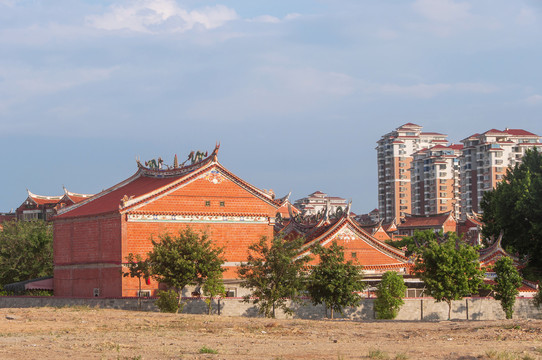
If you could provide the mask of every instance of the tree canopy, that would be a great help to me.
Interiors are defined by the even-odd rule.
[[[270,241],[264,236],[258,242],[250,246],[247,262],[241,264],[238,270],[239,277],[243,280],[241,286],[251,289],[251,295],[245,297],[245,301],[253,301],[258,307],[260,313],[267,317],[275,317],[275,308],[279,306],[285,313],[293,313],[292,309],[288,305],[288,299],[294,302],[298,302],[298,296],[305,286],[303,269],[311,257],[298,257],[300,249],[303,244],[303,239],[299,238],[289,241],[280,236],[276,236]]]
[[[318,245],[312,248],[311,252],[320,257],[320,262],[312,268],[311,272],[308,279],[308,291],[314,305],[323,304],[331,310],[331,318],[333,318],[334,311],[339,311],[342,315],[344,306],[357,306],[361,301],[361,297],[356,293],[363,291],[367,285],[363,281],[362,267],[355,264],[351,261],[346,262],[344,255],[344,247],[338,245],[334,240],[329,248]]]
[[[126,258],[126,262],[125,266],[128,271],[123,273],[123,277],[137,277],[139,282],[138,301],[138,309],[141,309],[141,299],[142,279],[149,279],[151,273],[150,264],[148,260],[143,258],[140,254],[129,253]]]
[[[193,231],[189,228],[179,232],[178,236],[173,236],[167,233],[160,236],[158,241],[151,239],[153,245],[153,249],[148,255],[151,266],[153,276],[159,281],[177,290],[178,294],[178,302],[181,303],[182,293],[183,289],[188,285],[202,285],[209,276],[215,276],[223,271],[221,267],[224,261],[222,257],[222,248],[218,248],[214,247],[211,240],[206,233],[198,234]]]
[[[448,239],[441,243],[436,242],[436,235],[424,246],[419,248],[418,258],[416,260],[414,269],[416,274],[424,281],[428,294],[432,296],[437,302],[444,301],[448,304],[449,309],[448,316],[450,320],[451,312],[451,302],[472,294],[476,294],[483,285],[484,272],[479,263],[479,255],[475,248],[465,243],[459,239],[455,233],[448,233]]]
[[[503,234],[502,244],[507,249],[519,252],[520,255],[529,257],[529,267],[538,272],[538,277],[542,279],[542,220],[542,172],[542,154],[535,148],[526,151],[521,163],[516,164],[513,168],[509,168],[503,179],[494,190],[485,192],[481,204],[483,212],[483,221],[485,225],[483,231],[484,236],[497,238],[502,230]]]
[[[495,299],[500,300],[502,308],[505,312],[507,319],[511,319],[513,314],[513,307],[515,303],[516,297],[519,293],[518,289],[522,284],[522,279],[518,271],[514,265],[513,260],[509,257],[502,257],[495,263],[494,268],[497,277],[495,278],[496,284],[493,288],[495,292]]]
[[[0,285],[53,275],[53,234],[51,224],[41,220],[36,220],[32,221],[12,221],[3,223],[3,230],[0,230]]]
[[[404,298],[407,287],[404,282],[403,277],[392,271],[387,271],[382,277],[381,282],[378,284],[376,292],[377,298],[374,303],[378,319],[394,319],[397,315],[401,306],[404,304]]]

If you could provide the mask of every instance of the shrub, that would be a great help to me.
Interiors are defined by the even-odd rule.
[[[178,297],[177,293],[173,290],[166,291],[159,291],[158,298],[155,303],[158,308],[159,308],[160,312],[171,313],[175,313],[179,310],[183,311],[181,307],[181,309],[178,301]]]

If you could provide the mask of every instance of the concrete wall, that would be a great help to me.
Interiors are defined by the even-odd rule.
[[[83,306],[131,310],[137,310],[137,298],[114,298],[110,299],[96,298],[27,297],[0,297],[0,308],[49,307]],[[469,298],[453,302],[451,320],[492,320],[505,319],[505,315],[498,301],[490,298]],[[430,321],[447,320],[448,306],[445,302],[437,303],[433,299],[421,298],[405,299],[405,303],[398,314],[397,320],[424,321]],[[251,303],[245,303],[242,299],[236,298],[220,299],[220,314],[226,316],[241,316],[254,317],[259,316],[257,308]],[[299,305],[293,304],[294,316],[289,316],[278,310],[276,318],[322,319],[326,317],[326,309],[321,305],[314,306],[309,303]],[[374,299],[364,299],[359,307],[344,309],[344,315],[336,313],[335,318],[346,318],[356,320],[375,320]],[[514,308],[514,319],[542,319],[542,311],[533,306],[531,298],[518,298]],[[183,312],[193,314],[207,314],[207,305],[203,299],[195,298],[186,298]],[[155,299],[142,299],[142,311],[159,311],[154,304]],[[213,313],[218,314],[218,302],[213,300]]]

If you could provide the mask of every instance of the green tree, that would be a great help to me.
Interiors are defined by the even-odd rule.
[[[496,280],[496,284],[493,288],[495,292],[495,299],[500,300],[502,308],[505,312],[507,319],[511,319],[513,314],[513,307],[516,301],[516,297],[519,293],[518,289],[522,283],[522,279],[511,258],[507,257],[502,257],[495,263],[494,270],[497,276]]]
[[[202,290],[204,295],[209,297],[205,300],[208,306],[208,314],[211,315],[212,311],[212,301],[215,297],[220,296],[225,296],[225,287],[223,281],[222,275],[222,271],[218,272],[214,272],[210,274],[205,282],[204,282]]]
[[[479,265],[479,255],[475,248],[459,240],[455,233],[449,233],[448,239],[440,244],[436,240],[436,234],[434,240],[430,240],[429,243],[419,249],[419,255],[415,263],[415,273],[424,281],[427,291],[437,302],[444,301],[448,304],[449,309],[448,314],[448,319],[450,319],[451,313],[451,302],[454,300],[459,300],[466,296],[477,293],[483,285],[484,272]]]
[[[538,309],[541,307],[542,303],[542,284],[539,283],[538,286],[538,290],[533,299],[533,303]]]
[[[393,271],[389,271],[383,274],[380,284],[378,284],[376,293],[377,297],[374,304],[378,319],[394,319],[397,315],[400,308],[404,303],[403,297],[407,288],[402,277]]]
[[[177,290],[179,309],[181,306],[182,292],[187,285],[202,285],[208,277],[222,271],[222,265],[224,261],[222,257],[222,253],[223,249],[214,247],[211,240],[206,233],[198,234],[193,231],[189,228],[179,231],[178,236],[172,236],[167,233],[163,235],[159,236],[159,242],[152,239],[153,249],[148,255],[151,266],[151,271],[154,277],[159,281]]]
[[[148,279],[150,276],[150,265],[148,259],[143,259],[140,254],[135,255],[130,252],[126,258],[126,262],[125,266],[128,270],[128,272],[123,272],[123,277],[137,277],[139,281],[138,302],[138,309],[141,310],[141,297],[142,283],[142,279]]]
[[[542,154],[535,148],[526,151],[521,163],[516,164],[514,168],[509,168],[503,179],[494,190],[485,192],[481,203],[484,225],[483,232],[484,236],[497,238],[502,230],[503,232],[502,244],[507,249],[513,249],[523,256],[529,256],[529,267],[537,273],[539,278],[542,274],[542,220],[542,170]]]
[[[3,223],[3,230],[0,230],[0,285],[53,275],[53,238],[52,225],[42,220],[36,220],[32,221],[12,221]]]
[[[244,301],[248,302],[253,301],[260,313],[267,317],[275,317],[275,309],[278,307],[288,314],[294,313],[288,305],[288,299],[295,303],[300,302],[299,295],[304,288],[304,267],[310,260],[310,256],[298,257],[300,249],[304,241],[302,237],[289,241],[280,236],[276,236],[270,241],[264,236],[258,242],[251,245],[246,263],[242,263],[238,270],[238,275],[243,281],[240,285],[251,290],[251,294],[244,297]]]
[[[362,281],[363,277],[361,266],[355,264],[351,261],[346,262],[344,255],[344,247],[339,246],[335,240],[328,249],[319,245],[317,245],[311,249],[312,253],[319,256],[320,262],[313,267],[308,278],[308,284],[307,289],[312,299],[313,305],[324,304],[330,311],[332,320],[334,316],[334,311],[339,311],[342,315],[344,306],[356,306],[360,304],[362,298],[355,292],[360,292],[364,290],[367,285]]]

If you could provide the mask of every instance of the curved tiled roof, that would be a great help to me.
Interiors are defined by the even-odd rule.
[[[138,161],[138,171],[131,177],[118,184],[74,205],[59,210],[56,219],[91,216],[114,213],[123,213],[129,211],[135,211],[153,198],[174,190],[178,185],[182,185],[213,169],[219,169],[222,174],[229,179],[261,199],[278,208],[278,204],[273,200],[271,195],[251,185],[230,172],[219,163],[216,156],[218,146],[210,156],[197,163],[184,167],[160,170],[146,168]]]

